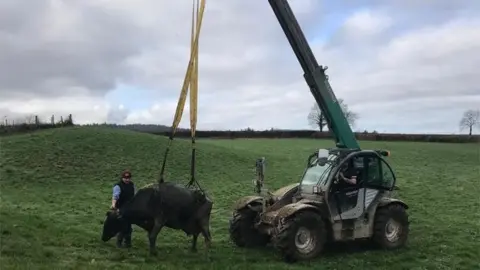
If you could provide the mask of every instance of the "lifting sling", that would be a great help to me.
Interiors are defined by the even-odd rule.
[[[198,45],[199,35],[205,7],[205,0],[193,0],[192,17],[191,44],[191,48],[190,59],[177,105],[176,111],[172,125],[161,169],[159,183],[164,182],[164,175],[168,154],[177,129],[182,117],[186,99],[188,92],[188,88],[190,88],[190,118],[191,140],[191,161],[190,180],[186,186],[189,187],[196,183],[197,188],[203,192],[195,176],[196,151],[195,140],[197,120],[197,104],[198,82]]]

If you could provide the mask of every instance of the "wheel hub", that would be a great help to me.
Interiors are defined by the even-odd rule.
[[[295,236],[295,245],[300,252],[303,253],[307,253],[312,251],[315,247],[315,241],[314,236],[311,232],[311,231],[304,227],[300,227],[302,228],[299,228]]]
[[[396,221],[392,219],[391,219],[387,222],[385,230],[387,240],[391,242],[393,242],[397,241],[400,235],[401,229],[401,225]]]

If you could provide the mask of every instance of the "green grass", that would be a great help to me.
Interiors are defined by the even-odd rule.
[[[283,264],[272,249],[248,250],[235,248],[228,239],[228,221],[234,199],[254,192],[251,183],[254,159],[263,156],[267,158],[267,182],[270,188],[277,188],[288,183],[298,181],[308,155],[317,148],[332,146],[331,141],[297,140],[204,140],[198,143],[198,179],[214,199],[211,227],[214,244],[208,257],[205,253],[203,241],[199,241],[199,252],[194,254],[187,251],[191,240],[182,233],[167,228],[161,231],[157,244],[159,256],[149,257],[146,233],[137,227],[134,228],[133,242],[134,248],[130,251],[115,249],[113,240],[102,244],[100,237],[104,215],[110,204],[112,186],[122,168],[131,168],[138,186],[153,182],[158,175],[166,139],[158,136],[103,128],[80,128],[76,127],[44,131],[29,134],[0,138],[1,242],[0,269],[103,269],[118,267],[125,269],[249,269],[355,269],[479,269],[478,257],[480,248],[479,145],[458,144],[362,142],[362,148],[389,148],[392,153],[391,162],[396,171],[401,198],[410,205],[411,231],[408,247],[399,251],[389,252],[367,249],[356,250],[344,245],[311,263]],[[177,140],[174,144],[167,167],[168,180],[188,181],[190,155],[188,142]]]

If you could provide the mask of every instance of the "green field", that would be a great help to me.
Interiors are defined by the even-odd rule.
[[[410,205],[411,231],[409,243],[405,249],[393,252],[378,251],[355,245],[339,245],[314,262],[289,265],[283,263],[272,249],[248,250],[235,248],[228,238],[228,221],[235,198],[252,193],[253,164],[256,158],[266,156],[268,164],[266,175],[267,186],[274,189],[299,180],[308,155],[318,148],[333,146],[332,142],[294,139],[270,140],[203,140],[198,143],[198,179],[214,200],[211,227],[213,246],[209,255],[205,251],[200,237],[198,253],[189,253],[190,239],[180,232],[166,228],[160,233],[157,244],[158,257],[149,257],[146,233],[134,226],[133,247],[130,251],[117,249],[113,240],[104,244],[100,239],[104,215],[111,203],[111,189],[121,170],[127,167],[132,169],[137,187],[152,182],[157,178],[166,141],[164,137],[121,130],[76,127],[42,131],[28,134],[0,138],[1,242],[0,269],[109,269],[115,267],[128,269],[260,269],[479,269],[480,231],[480,153],[478,144],[457,144],[362,142],[362,148],[386,148],[392,151],[391,163],[398,177],[399,197]],[[188,179],[190,154],[188,141],[176,140],[167,167],[167,180],[185,183]]]

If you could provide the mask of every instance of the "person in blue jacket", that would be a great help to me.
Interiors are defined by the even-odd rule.
[[[113,191],[111,209],[117,209],[121,207],[134,196],[135,192],[135,186],[131,179],[132,175],[128,169],[122,172],[120,181],[114,184]],[[117,247],[122,247],[122,243],[124,242],[127,248],[131,247],[132,226],[129,225],[117,235]]]

